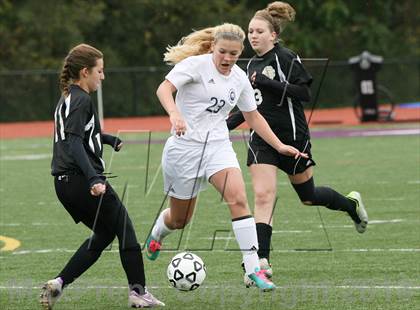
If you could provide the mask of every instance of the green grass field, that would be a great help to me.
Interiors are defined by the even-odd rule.
[[[261,293],[254,288],[246,289],[242,283],[241,256],[232,233],[228,209],[214,189],[210,187],[199,196],[199,202],[194,218],[182,234],[178,232],[167,238],[164,244],[166,249],[156,262],[144,261],[149,289],[166,303],[166,309],[287,309],[420,309],[420,135],[410,136],[366,137],[313,139],[313,153],[316,161],[315,178],[317,184],[329,185],[345,194],[351,190],[357,190],[362,193],[369,215],[370,222],[367,232],[363,235],[356,233],[350,218],[341,213],[319,208],[331,243],[331,252],[316,207],[302,206],[284,174],[278,174],[278,201],[274,218],[272,262],[275,282],[279,287],[274,293]],[[0,309],[37,309],[40,286],[58,273],[76,249],[90,234],[83,225],[75,225],[56,198],[50,173],[51,139],[1,140],[0,152],[0,235],[19,240],[22,244],[15,251],[0,251]],[[128,181],[125,203],[136,228],[138,239],[143,245],[164,198],[160,165],[162,144],[152,144],[146,190],[147,144],[126,143],[122,151],[113,155],[108,148],[105,157],[110,171],[119,177],[109,180],[120,194]],[[117,250],[118,246],[116,242],[105,252],[97,263],[66,290],[54,309],[125,309],[127,301],[126,281]],[[171,257],[187,248],[201,256],[207,266],[207,277],[202,287],[193,292],[180,292],[170,287],[166,277],[166,268]],[[245,160],[245,147],[242,140],[234,143],[241,165]],[[146,134],[123,134],[125,141],[147,140]],[[243,164],[249,199],[252,207],[253,198],[248,171]],[[166,138],[161,134],[153,134],[152,138]],[[216,239],[212,248],[213,237],[216,231]]]

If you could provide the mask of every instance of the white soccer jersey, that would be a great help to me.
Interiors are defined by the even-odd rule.
[[[187,127],[186,134],[178,138],[185,141],[204,142],[229,139],[229,134],[225,120],[235,105],[237,105],[241,111],[249,112],[257,109],[253,89],[244,71],[235,64],[228,76],[223,75],[217,71],[212,59],[212,54],[206,54],[202,55],[189,57],[180,62],[170,71],[166,77],[178,90],[175,101],[186,123]]]

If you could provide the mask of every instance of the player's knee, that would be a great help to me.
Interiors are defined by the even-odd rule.
[[[309,180],[303,183],[299,184],[292,184],[295,190],[298,195],[301,202],[305,205],[312,205],[315,200],[315,189],[314,185],[313,178],[310,178]]]
[[[247,200],[245,195],[241,195],[239,194],[235,196],[234,196],[230,199],[227,201],[228,205],[235,208],[236,209],[246,209],[248,208],[247,204]]]
[[[255,192],[255,201],[256,205],[264,207],[265,206],[271,208],[274,201],[275,191],[270,189],[257,189]]]
[[[313,205],[313,202],[311,201],[302,201],[301,199],[302,204],[307,205],[305,206],[309,206]]]
[[[87,239],[86,241],[88,245],[87,247],[88,251],[93,252],[101,252],[110,245],[112,241],[115,236],[115,235],[110,233],[108,234],[101,234],[95,233],[92,237]]]
[[[130,251],[135,252],[139,252],[141,249],[140,244],[139,246],[138,242],[131,242],[124,244],[125,243],[120,243],[119,245],[119,249],[120,251],[124,251],[128,252]]]

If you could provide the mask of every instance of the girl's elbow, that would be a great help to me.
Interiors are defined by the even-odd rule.
[[[165,83],[163,81],[158,87],[156,90],[156,94],[159,98],[159,96],[161,93],[164,86],[163,84]]]
[[[307,91],[308,100],[309,102],[312,98],[312,93],[310,88],[308,86]]]

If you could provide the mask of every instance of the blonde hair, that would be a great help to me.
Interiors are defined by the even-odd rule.
[[[289,22],[293,22],[295,18],[296,12],[292,6],[286,2],[277,1],[275,2],[269,3],[265,9],[257,11],[253,18],[261,19],[267,22],[271,31],[275,32],[277,35],[277,40],[281,33],[282,33],[286,26]]]
[[[80,79],[79,73],[81,69],[86,68],[90,69],[96,66],[97,60],[103,58],[102,52],[95,48],[87,44],[79,44],[70,50],[67,56],[65,57],[62,69],[60,75],[60,89],[64,95],[68,95],[69,87],[71,83],[75,81]]]
[[[195,31],[180,40],[176,46],[168,46],[164,55],[164,61],[169,64],[176,64],[186,58],[192,56],[211,53],[212,44],[217,42],[218,40],[222,39],[241,42],[242,46],[245,39],[245,33],[240,26],[234,24],[224,23],[224,24]]]

